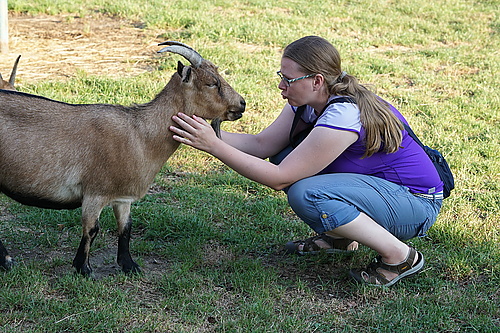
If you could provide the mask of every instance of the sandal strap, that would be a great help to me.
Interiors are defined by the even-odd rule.
[[[361,277],[363,278],[364,282],[369,284],[376,285],[380,284],[384,285],[391,282],[389,281],[383,273],[378,271],[378,268],[380,268],[382,263],[381,260],[380,256],[378,256],[367,266],[365,270],[361,270],[360,273]]]
[[[324,250],[328,252],[332,250],[335,251],[345,252],[349,251],[348,246],[354,241],[349,239],[336,239],[325,234],[318,234],[318,235],[308,238],[304,240],[299,240],[286,243],[285,247],[288,253],[297,253],[301,254],[310,253],[318,253]],[[321,247],[316,243],[319,239],[327,243],[330,247],[325,249]],[[303,248],[300,252],[298,249],[301,245]]]
[[[347,250],[348,246],[353,242],[353,240],[345,238],[334,238],[329,236],[325,234],[321,234],[321,239],[330,245],[332,249],[336,249]]]
[[[354,272],[355,277],[358,281],[362,281],[358,278],[361,278],[363,282],[373,285],[391,285],[399,280],[397,277],[393,280],[388,280],[384,274],[378,269],[383,269],[398,274],[399,277],[401,274],[413,268],[413,262],[418,253],[413,247],[409,247],[409,251],[406,259],[402,262],[398,264],[387,264],[382,261],[381,256],[377,256],[364,270],[359,270]]]
[[[417,252],[413,247],[409,247],[409,251],[407,256],[405,260],[402,262],[398,264],[388,264],[382,261],[381,256],[377,257],[378,261],[379,261],[378,268],[381,268],[388,271],[399,274],[403,273],[413,267],[413,263],[415,258],[417,254]]]
[[[318,246],[315,241],[321,239],[321,235],[316,235],[316,236],[308,238],[300,242],[299,241],[299,245],[301,242],[303,245],[303,250],[304,252],[319,251],[321,250],[321,247]]]
[[[322,240],[325,242],[333,249],[347,250],[348,245],[349,245],[354,241],[346,238],[341,239],[337,239],[329,236],[323,233],[309,238],[304,241],[304,251],[319,251],[324,249],[317,245],[316,240]]]

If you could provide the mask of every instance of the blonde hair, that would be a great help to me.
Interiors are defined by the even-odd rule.
[[[363,158],[371,156],[382,149],[387,153],[394,153],[400,148],[402,140],[402,131],[403,127],[401,122],[390,109],[389,105],[364,85],[360,84],[356,78],[342,71],[340,54],[334,46],[326,40],[317,36],[306,36],[291,43],[284,50],[283,56],[292,60],[297,63],[305,74],[322,74],[325,80],[330,95],[348,96],[354,98],[360,110],[360,120],[365,130],[365,145],[366,149]]]

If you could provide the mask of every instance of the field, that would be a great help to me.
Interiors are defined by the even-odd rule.
[[[145,198],[133,205],[133,225],[132,253],[143,269],[143,274],[129,277],[120,273],[116,260],[116,227],[110,208],[101,215],[101,232],[93,245],[91,262],[97,279],[87,279],[75,274],[70,266],[81,236],[80,211],[51,211],[23,206],[0,194],[0,237],[18,263],[11,272],[0,272],[0,332],[500,332],[500,157],[499,30],[498,1],[349,0],[321,1],[207,1],[13,0],[9,2],[10,53],[0,55],[0,73],[7,78],[17,55],[22,54],[16,85],[18,90],[72,103],[145,103],[154,97],[170,79],[181,56],[156,53],[162,40],[179,40],[197,49],[203,56],[218,65],[223,76],[248,102],[243,119],[222,125],[225,130],[258,133],[276,117],[283,105],[276,76],[283,47],[293,40],[312,33],[329,39],[341,52],[344,69],[376,88],[378,94],[396,104],[425,143],[439,149],[446,157],[455,175],[457,185],[427,237],[410,241],[424,253],[427,263],[423,272],[390,288],[369,288],[353,283],[346,272],[351,268],[365,265],[376,254],[364,246],[351,256],[290,257],[284,254],[283,245],[289,240],[308,237],[312,232],[291,212],[284,195],[243,178],[207,154],[182,146],[166,164]]]

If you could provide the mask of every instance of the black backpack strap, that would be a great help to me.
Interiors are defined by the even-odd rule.
[[[295,113],[291,128],[290,132],[289,137],[290,142],[293,142],[293,135],[299,121],[306,108],[306,105],[301,105],[303,106],[298,107]]]
[[[290,132],[289,139],[291,143],[294,143],[294,132],[296,128],[298,123],[302,116],[306,108],[306,104],[298,107],[295,113]],[[321,113],[323,113],[329,105],[336,103],[351,103],[356,104],[355,100],[353,98],[349,97],[338,97],[340,98],[335,98],[328,102],[323,109]]]
[[[427,146],[424,146],[423,144],[407,124],[403,123],[404,128],[412,139],[423,148],[424,151],[429,157],[439,175],[439,176],[443,183],[443,198],[449,197],[451,190],[453,190],[455,186],[454,183],[454,177],[452,172],[447,162],[442,154],[438,151]]]
[[[408,132],[409,136],[423,148],[426,147],[423,144],[412,130],[407,124],[403,122],[404,129]]]

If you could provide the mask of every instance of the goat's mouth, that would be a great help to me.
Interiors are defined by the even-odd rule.
[[[243,111],[228,111],[228,120],[233,121],[239,119],[243,116]]]
[[[213,118],[211,122],[211,126],[216,134],[218,138],[221,138],[221,131],[220,127],[223,120],[221,118],[217,117],[218,118]],[[227,118],[227,120],[232,121],[239,119],[243,116],[243,111],[228,111]]]

